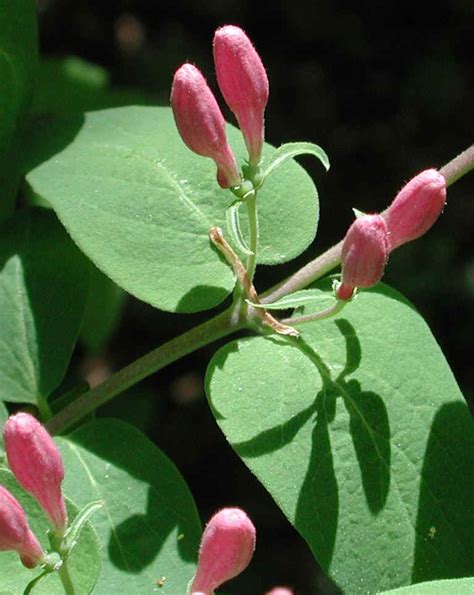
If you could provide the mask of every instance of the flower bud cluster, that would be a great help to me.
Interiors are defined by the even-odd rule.
[[[372,287],[382,278],[390,252],[396,248],[421,236],[433,225],[443,210],[446,200],[446,180],[436,169],[429,169],[422,172],[409,181],[397,195],[383,214],[363,215],[357,218],[350,227],[343,241],[341,255],[342,279],[336,293],[339,300],[350,300],[356,287]]]
[[[68,522],[66,509],[61,487],[64,476],[64,470],[61,455],[55,443],[44,427],[29,413],[19,413],[9,417],[4,427],[3,436],[7,459],[11,470],[20,486],[35,498],[53,526],[55,534],[60,538],[64,535]],[[0,486],[0,550],[10,550],[17,551],[24,565],[31,568],[45,561],[45,553],[29,526],[24,510],[18,502],[4,487]]]
[[[219,28],[215,33],[213,45],[214,60],[218,84],[226,102],[236,117],[248,150],[250,166],[257,167],[260,161],[264,137],[264,112],[268,100],[269,86],[265,69],[258,54],[244,31],[238,27],[229,25]],[[227,140],[224,118],[215,98],[204,77],[196,66],[186,63],[177,70],[174,76],[170,100],[177,128],[184,142],[191,150],[200,155],[212,158],[217,165],[217,180],[220,186],[225,188],[240,186],[241,178],[234,155]]]

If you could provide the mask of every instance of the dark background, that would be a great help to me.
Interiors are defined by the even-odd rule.
[[[167,103],[173,71],[187,59],[199,65],[214,86],[211,41],[216,26],[230,23],[242,26],[252,38],[268,70],[271,91],[267,114],[267,139],[274,144],[296,140],[318,142],[328,153],[332,166],[328,175],[312,160],[303,161],[319,187],[321,206],[320,230],[315,244],[295,264],[259,271],[257,284],[262,290],[340,239],[353,218],[351,206],[368,212],[382,210],[406,180],[426,167],[440,167],[473,142],[472,126],[473,86],[472,47],[474,24],[472,0],[452,0],[441,5],[425,2],[272,1],[259,3],[248,0],[134,0],[110,2],[103,0],[40,0],[40,44],[44,56],[76,55],[107,68],[114,86],[138,89],[150,102]],[[229,594],[259,594],[278,582],[292,585],[298,595],[337,592],[317,569],[305,544],[227,445],[211,417],[202,391],[205,366],[215,349],[215,344],[174,364],[104,409],[104,414],[120,415],[143,428],[176,463],[192,490],[204,521],[219,507],[236,504],[248,510],[258,529],[258,546],[255,560],[247,572],[226,589]],[[474,172],[450,188],[445,214],[424,238],[393,253],[384,280],[404,293],[422,313],[435,334],[467,398],[472,402],[474,391],[474,371],[472,363],[474,272],[472,231],[474,219]],[[99,374],[116,369],[208,316],[167,315],[133,299],[128,299],[122,320],[105,352],[93,358],[81,351],[76,354],[77,365]]]

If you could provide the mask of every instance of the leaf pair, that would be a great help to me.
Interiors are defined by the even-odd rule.
[[[185,147],[178,134],[169,108],[120,108],[76,117],[54,119],[36,123],[27,135],[29,148],[23,166],[31,192],[50,203],[74,240],[99,269],[132,295],[164,310],[190,312],[211,308],[221,302],[233,289],[234,281],[232,272],[209,242],[209,228],[225,224],[225,211],[233,197],[215,185],[212,161],[198,157]],[[315,237],[318,214],[317,194],[312,181],[299,165],[288,161],[270,176],[259,193],[260,235],[259,263],[276,264],[290,260],[302,252]],[[238,130],[230,126],[230,138],[239,158],[243,161],[245,150]],[[277,151],[267,144],[264,150],[265,161],[269,162]]]

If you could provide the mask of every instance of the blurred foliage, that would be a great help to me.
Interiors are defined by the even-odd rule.
[[[258,270],[257,287],[264,289],[342,237],[353,216],[352,206],[368,212],[382,210],[406,180],[425,167],[440,167],[472,142],[472,106],[474,102],[474,72],[472,64],[472,35],[474,15],[473,0],[455,0],[435,7],[428,1],[400,3],[296,0],[256,3],[249,0],[120,0],[112,4],[103,0],[39,0],[41,50],[48,59],[40,70],[43,92],[36,97],[35,110],[42,111],[62,94],[54,109],[92,108],[150,101],[167,104],[173,71],[186,59],[199,65],[215,89],[211,45],[214,28],[225,23],[239,24],[252,37],[269,72],[271,92],[267,115],[267,139],[274,144],[301,139],[320,144],[328,153],[332,166],[327,176],[320,165],[310,159],[301,161],[319,184],[321,206],[320,229],[316,243],[293,264]],[[293,585],[298,595],[336,592],[321,574],[316,573],[306,545],[285,521],[266,493],[234,455],[218,430],[203,400],[202,378],[205,366],[217,346],[207,347],[145,381],[141,395],[153,394],[146,408],[149,433],[176,463],[190,485],[205,520],[219,506],[237,504],[247,509],[258,527],[259,539],[255,562],[228,590],[229,594],[262,592],[278,582]],[[405,294],[423,314],[442,347],[466,397],[474,397],[474,369],[471,363],[474,293],[474,261],[472,235],[474,218],[473,173],[450,188],[446,213],[424,239],[404,247],[392,255],[384,280]],[[123,318],[106,353],[107,368],[116,369],[201,320],[208,315],[169,316],[129,298]],[[107,414],[126,417],[143,402],[130,394],[128,413],[125,400],[107,407]],[[84,354],[76,353],[78,367]]]

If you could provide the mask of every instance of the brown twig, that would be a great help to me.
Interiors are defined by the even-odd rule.
[[[260,302],[256,289],[251,281],[243,264],[238,256],[229,244],[224,237],[221,229],[217,227],[211,227],[209,234],[212,243],[216,246],[227,261],[231,265],[245,295],[251,303],[259,304]],[[267,326],[277,333],[282,335],[299,336],[299,331],[292,327],[281,323],[267,312],[266,309],[254,308],[253,311],[262,321]]]

